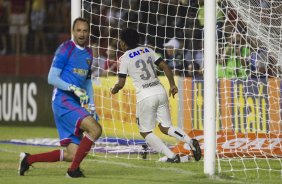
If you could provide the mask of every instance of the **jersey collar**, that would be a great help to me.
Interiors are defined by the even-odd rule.
[[[82,47],[76,44],[74,40],[71,40],[75,45],[78,49],[83,50],[86,48],[84,47]]]

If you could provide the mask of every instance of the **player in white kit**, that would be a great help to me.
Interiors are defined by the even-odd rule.
[[[118,81],[111,90],[111,94],[116,94],[119,90],[123,88],[125,84],[127,75],[131,76],[136,89],[136,96],[137,100],[136,109],[136,113],[137,123],[141,134],[149,145],[155,150],[160,153],[163,153],[167,158],[166,162],[179,163],[180,161],[180,156],[172,152],[163,142],[163,141],[152,132],[156,125],[156,120],[159,124],[159,127],[162,133],[172,136],[190,145],[195,159],[198,162],[201,158],[201,150],[198,142],[196,139],[192,139],[180,128],[172,126],[167,93],[157,77],[154,65],[156,65],[163,70],[170,84],[169,96],[173,96],[179,91],[174,80],[172,71],[159,55],[158,57],[153,50],[147,47],[139,46],[139,35],[137,31],[133,29],[127,28],[120,33],[120,44],[121,48],[125,53],[120,57],[119,61],[120,67],[119,65]]]

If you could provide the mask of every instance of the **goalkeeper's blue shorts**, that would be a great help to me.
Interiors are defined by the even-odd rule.
[[[71,103],[71,101],[68,101],[68,104],[61,103],[63,104],[52,103],[52,107],[55,121],[59,136],[61,146],[66,146],[70,143],[73,143],[79,145],[83,135],[81,129],[79,128],[83,119],[88,116],[92,115],[84,108],[80,106],[80,104],[75,103]]]

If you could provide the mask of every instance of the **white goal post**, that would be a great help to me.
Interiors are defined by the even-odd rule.
[[[81,11],[82,13],[81,8],[81,0],[71,0],[71,30],[72,28],[73,24],[72,26],[74,20],[79,17],[81,17]]]
[[[204,135],[205,145],[204,150],[205,154],[204,159],[204,173],[213,176],[215,173],[215,168],[216,146],[216,103],[215,105],[216,99],[216,57],[216,2],[209,0],[205,0],[205,17],[204,40],[204,66],[205,70],[204,75],[204,119]]]

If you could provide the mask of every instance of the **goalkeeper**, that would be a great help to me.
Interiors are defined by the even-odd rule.
[[[93,95],[93,90],[91,80],[91,75],[92,53],[90,48],[86,47],[90,32],[90,26],[88,20],[81,18],[77,18],[73,23],[72,33],[73,35],[73,40],[67,41],[60,45],[55,54],[51,68],[48,77],[48,83],[54,86],[52,101],[52,108],[57,129],[59,134],[61,147],[65,145],[66,149],[60,149],[49,152],[38,154],[21,153],[20,156],[19,175],[24,175],[31,165],[36,162],[48,162],[65,161],[72,162],[71,165],[67,171],[66,176],[74,178],[80,177],[84,177],[84,175],[80,169],[80,164],[90,150],[92,145],[100,136],[102,132],[101,126],[98,123],[98,117],[95,110]]]
[[[180,163],[180,156],[175,154],[163,143],[161,139],[152,132],[155,127],[156,119],[159,123],[159,127],[162,133],[172,136],[186,143],[190,146],[196,161],[201,160],[201,150],[198,141],[195,139],[191,139],[182,129],[172,126],[169,110],[169,104],[167,95],[165,90],[158,78],[155,71],[154,64],[159,66],[165,73],[170,85],[169,95],[173,96],[179,91],[174,80],[172,71],[171,70],[161,57],[157,56],[155,52],[150,48],[139,45],[139,35],[137,31],[133,29],[127,28],[122,31],[120,35],[120,44],[121,48],[125,53],[120,58],[120,66],[117,82],[111,90],[111,94],[116,94],[119,90],[123,88],[125,84],[127,75],[131,76],[133,79],[134,85],[136,89],[136,99],[137,97],[136,112],[137,122],[141,136],[143,136],[148,144],[155,150],[160,153],[163,153],[168,158],[164,161],[175,163]]]

